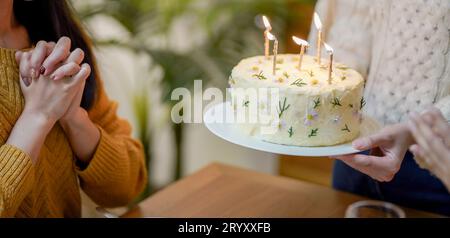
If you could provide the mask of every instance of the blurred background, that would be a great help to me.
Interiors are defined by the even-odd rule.
[[[203,80],[203,89],[210,87],[227,88],[227,80],[232,68],[243,58],[263,54],[263,33],[261,15],[266,15],[270,18],[273,28],[273,32],[280,40],[280,52],[298,52],[298,47],[291,40],[292,35],[307,39],[316,0],[107,0],[71,0],[96,43],[96,53],[107,92],[112,99],[119,102],[119,114],[132,123],[135,137],[140,139],[144,144],[149,172],[149,186],[136,202],[148,196],[169,184],[213,162],[219,162],[267,173],[284,175],[328,186],[330,182],[331,160],[325,159],[295,158],[275,155],[239,147],[214,136],[201,124],[173,124],[170,117],[171,106],[178,102],[170,100],[171,91],[178,87],[192,88],[194,80]]]

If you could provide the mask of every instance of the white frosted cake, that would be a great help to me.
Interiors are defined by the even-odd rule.
[[[359,135],[361,120],[361,110],[365,103],[362,96],[364,83],[362,76],[357,72],[342,64],[334,62],[331,85],[328,81],[328,60],[322,59],[323,66],[319,66],[312,56],[304,55],[300,72],[299,67],[299,55],[289,54],[277,55],[276,74],[273,76],[273,56],[268,59],[262,55],[244,59],[232,70],[229,82],[232,89],[242,88],[244,89],[279,88],[278,102],[258,96],[257,100],[247,97],[240,101],[232,90],[231,95],[231,102],[235,111],[238,105],[243,106],[247,114],[251,114],[250,108],[257,108],[259,113],[269,108],[276,108],[276,113],[268,113],[271,123],[276,120],[277,124],[276,130],[272,133],[263,133],[261,129],[268,124],[259,122],[241,123],[239,128],[246,133],[266,141],[281,144],[301,146],[326,146],[340,144],[353,140]]]

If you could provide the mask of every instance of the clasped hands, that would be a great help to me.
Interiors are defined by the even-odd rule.
[[[20,86],[25,99],[25,103],[24,112],[44,119],[53,124],[59,121],[63,123],[67,122],[81,111],[85,111],[80,106],[83,94],[85,83],[91,72],[90,66],[83,62],[85,54],[79,47],[71,52],[71,40],[67,37],[61,37],[57,43],[51,42],[39,41],[33,49],[29,51],[18,51],[15,56],[19,65],[20,77]]]

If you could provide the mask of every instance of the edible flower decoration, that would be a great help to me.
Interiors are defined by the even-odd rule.
[[[308,112],[307,113],[304,120],[304,125],[309,126],[311,126],[312,122],[318,118],[318,114],[316,110],[310,110],[312,111]]]

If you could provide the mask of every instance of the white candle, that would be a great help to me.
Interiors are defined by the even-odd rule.
[[[306,41],[295,36],[292,36],[292,38],[296,44],[301,46],[300,53],[299,64],[298,69],[299,67],[299,71],[301,71],[302,62],[303,56],[305,52],[305,50],[309,45],[310,44]]]
[[[328,79],[328,83],[331,84],[332,76],[333,59],[333,55],[334,51],[333,48],[324,42],[324,45],[328,54],[329,54],[330,60],[329,58],[329,63],[328,72],[329,70]]]
[[[322,35],[322,23],[319,16],[315,11],[314,14],[314,23],[318,31],[317,40],[317,61],[320,66],[321,60],[321,53]]]
[[[271,33],[269,31],[267,35],[269,40],[274,41],[273,52],[274,55],[273,60],[273,75],[277,74],[276,73],[276,64],[277,58],[278,46],[278,42],[277,38]]]
[[[272,29],[271,25],[267,17],[266,16],[262,16],[263,23],[265,27],[264,35],[265,43],[265,56],[267,60],[269,57],[269,40],[267,35],[269,34]]]

